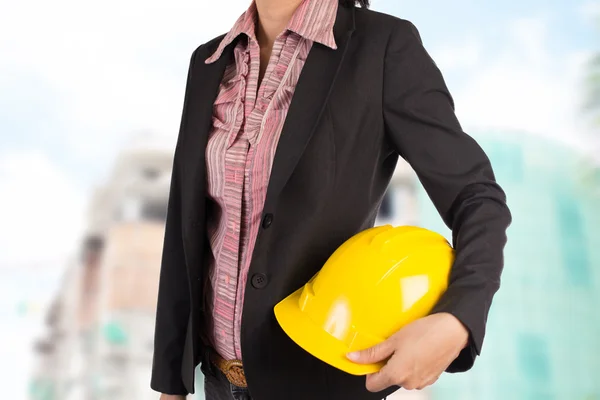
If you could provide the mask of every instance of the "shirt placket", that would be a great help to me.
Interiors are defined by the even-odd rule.
[[[259,171],[254,170],[254,158],[257,152],[261,151],[261,139],[264,133],[264,121],[269,118],[269,113],[272,107],[271,103],[277,101],[275,97],[277,90],[283,83],[287,74],[283,74],[285,78],[277,82],[273,82],[274,69],[279,68],[280,56],[285,45],[291,45],[288,41],[289,35],[286,34],[279,38],[274,47],[278,49],[277,57],[273,57],[270,61],[274,64],[268,66],[260,87],[255,91],[249,91],[249,100],[246,105],[246,117],[244,123],[242,136],[249,142],[246,164],[244,170],[244,178],[242,208],[242,225],[240,243],[240,252],[242,256],[239,262],[239,280],[236,295],[234,343],[236,358],[242,358],[240,339],[242,305],[245,291],[246,275],[252,255],[252,251],[249,247],[249,239],[256,234],[258,221],[250,221],[249,216],[254,208],[258,207],[262,199],[253,197],[252,183],[258,180],[265,179],[263,174],[267,173],[263,168]],[[249,42],[249,49],[252,67],[249,72],[249,84],[258,82],[258,75],[259,63],[254,61],[260,58],[259,46],[253,42]],[[295,57],[298,51],[294,51]]]
[[[214,298],[218,303],[216,309],[223,310],[224,315],[219,320],[221,325],[216,328],[220,331],[217,337],[222,349],[234,349],[233,339],[236,294],[238,287],[241,235],[243,227],[241,218],[243,205],[244,173],[249,146],[249,142],[243,133],[244,129],[245,97],[247,92],[248,66],[249,56],[246,51],[241,56],[237,67],[239,72],[240,87],[236,101],[235,122],[228,134],[227,145],[224,158],[224,173],[223,200],[225,204],[225,210],[226,226],[217,263],[219,280],[217,285],[220,295]],[[234,359],[235,354],[231,353],[226,355]]]
[[[258,85],[258,73],[260,65],[260,50],[256,42],[250,39],[245,52],[245,60],[248,73],[246,78],[247,82],[244,101],[244,118],[236,144],[243,156],[237,157],[240,161],[236,169],[236,178],[240,188],[240,197],[239,212],[237,221],[240,225],[238,239],[237,280],[237,287],[234,296],[235,300],[234,317],[232,321],[233,343],[232,347],[235,353],[235,358],[241,359],[241,347],[237,333],[238,329],[236,323],[243,299],[239,294],[244,292],[244,284],[246,280],[242,275],[245,259],[242,255],[244,247],[244,242],[247,238],[250,222],[247,217],[247,211],[251,205],[252,198],[248,195],[251,182],[248,178],[248,174],[251,168],[256,147],[255,141],[260,124],[255,124],[256,113],[265,112],[260,110],[257,96],[259,91]]]

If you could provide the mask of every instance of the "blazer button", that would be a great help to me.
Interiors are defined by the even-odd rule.
[[[266,275],[262,273],[257,273],[252,276],[251,281],[252,286],[257,289],[262,289],[266,287],[268,283],[268,279]]]
[[[273,221],[273,214],[272,214],[269,213],[264,216],[262,224],[263,228],[266,229],[270,227]]]

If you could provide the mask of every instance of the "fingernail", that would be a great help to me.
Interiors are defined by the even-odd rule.
[[[352,353],[347,353],[347,357],[351,360],[354,361],[358,361],[359,357],[359,353],[357,352],[350,352]]]

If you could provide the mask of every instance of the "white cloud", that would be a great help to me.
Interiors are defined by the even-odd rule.
[[[548,61],[547,50],[547,45],[550,21],[544,17],[530,17],[528,18],[519,18],[512,21],[508,26],[508,32],[510,39],[511,50],[518,56],[522,63],[526,63],[530,65],[538,65]]]
[[[465,70],[470,74],[464,85],[452,91],[457,107],[457,113],[467,130],[500,129],[523,131],[552,137],[575,145],[584,146],[583,134],[584,128],[580,122],[581,76],[586,54],[579,52],[573,52],[557,57],[551,51],[548,37],[549,21],[545,18],[516,19],[507,28],[507,35],[510,39],[503,48],[493,52],[483,62],[483,57],[477,57],[482,62]],[[451,45],[446,52],[452,52]]]
[[[481,63],[482,51],[482,44],[480,40],[474,37],[470,37],[463,43],[459,45],[450,47],[446,46],[438,49],[432,55],[436,63],[443,71],[447,71],[451,69],[471,68],[475,67]]]
[[[0,231],[0,266],[12,266],[18,264],[32,265],[64,258],[72,254],[78,243],[82,227],[82,219],[84,211],[84,196],[61,171],[40,152],[35,151],[4,155],[0,160],[0,196],[2,203],[0,210],[0,220],[2,224]]]
[[[596,0],[589,0],[584,2],[580,8],[580,13],[583,19],[587,21],[591,21],[596,20],[600,17],[600,1]]]
[[[0,15],[0,96],[10,96],[8,82],[39,80],[56,93],[56,97],[48,100],[57,104],[63,126],[62,134],[68,140],[69,150],[83,158],[95,156],[97,150],[103,147],[115,148],[129,130],[148,127],[174,135],[178,127],[188,62],[192,51],[201,43],[227,30],[248,4],[250,0],[234,0],[226,2],[139,0],[122,1],[110,0],[95,3],[61,0],[50,2],[36,0],[28,2],[9,2]],[[36,92],[32,91],[30,97],[36,97]]]

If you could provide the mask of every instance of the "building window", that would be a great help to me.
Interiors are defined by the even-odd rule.
[[[163,201],[146,201],[142,207],[142,211],[141,216],[143,220],[156,221],[166,221],[167,211],[167,203]]]
[[[531,334],[523,334],[518,337],[517,346],[519,362],[521,371],[524,377],[532,382],[541,383],[549,382],[551,374],[548,353],[548,347],[545,340],[537,335]]]
[[[144,168],[142,171],[142,176],[147,180],[153,180],[157,179],[160,175],[160,171],[158,169],[149,167],[148,168]]]
[[[394,215],[393,214],[393,194],[394,188],[389,188],[386,192],[383,198],[380,206],[378,218],[382,219],[387,220],[391,219]]]
[[[135,221],[139,220],[141,211],[140,200],[138,197],[132,197],[128,197],[123,200],[120,205],[119,216],[119,220],[123,222]]]
[[[518,183],[522,182],[524,177],[524,158],[522,146],[516,143],[513,143],[501,141],[491,141],[482,145],[492,164],[495,173],[503,181]]]
[[[579,205],[575,198],[565,193],[560,193],[556,199],[558,227],[560,238],[560,244],[562,256],[562,264],[565,270],[568,282],[575,286],[589,286],[591,281],[590,267],[588,251],[584,227],[584,223]]]

